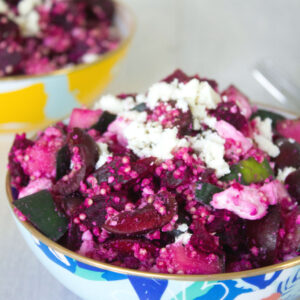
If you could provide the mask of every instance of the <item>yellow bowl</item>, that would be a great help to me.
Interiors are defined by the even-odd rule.
[[[121,35],[121,41],[119,45],[116,49],[105,54],[95,62],[88,64],[82,64],[41,75],[9,76],[0,79],[0,133],[5,133],[21,131],[29,131],[39,129],[67,116],[71,112],[73,108],[84,105],[89,106],[96,100],[115,75],[117,63],[125,56],[135,29],[134,18],[132,14],[128,8],[122,4],[116,2],[116,16],[114,22]]]

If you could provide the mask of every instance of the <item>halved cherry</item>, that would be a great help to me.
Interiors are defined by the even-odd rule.
[[[161,200],[165,209],[165,214],[161,214],[154,206],[153,203],[149,204],[142,208],[136,209],[132,211],[124,211],[108,219],[103,226],[103,228],[110,232],[117,234],[124,234],[128,235],[140,233],[148,232],[155,229],[160,228],[172,220],[172,219],[177,213],[177,203],[175,197],[171,193],[167,192],[161,192],[154,196],[154,200]]]

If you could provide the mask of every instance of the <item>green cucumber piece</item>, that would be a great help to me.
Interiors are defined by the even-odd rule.
[[[19,199],[14,201],[14,205],[25,215],[32,224],[46,236],[54,241],[58,240],[66,233],[68,226],[68,219],[59,211],[57,209],[51,194],[48,190],[43,190],[28,196]]]
[[[277,113],[261,109],[259,109],[254,113],[252,114],[250,119],[252,120],[253,119],[256,117],[259,117],[263,120],[267,119],[265,118],[270,118],[272,121],[272,125],[273,129],[276,128],[276,124],[279,120],[280,121],[287,119],[283,116]]]
[[[261,182],[270,176],[274,176],[273,171],[268,162],[265,158],[262,163],[257,162],[254,158],[250,157],[249,159],[243,160],[236,164],[231,166],[231,170],[230,174],[222,177],[221,180],[226,182],[230,181],[234,179],[239,182],[246,185],[253,183]]]
[[[212,199],[213,195],[217,193],[222,192],[223,190],[215,185],[208,183],[199,182],[198,181],[196,190],[195,192],[196,200],[201,202],[205,204],[209,204]]]

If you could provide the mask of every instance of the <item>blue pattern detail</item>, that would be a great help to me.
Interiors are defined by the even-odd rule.
[[[221,284],[216,283],[213,288],[209,290],[206,294],[196,298],[195,300],[214,299],[219,299],[230,300],[235,299],[235,297],[241,294],[252,292],[252,289],[245,289],[237,288],[236,285],[237,283],[233,280],[229,280],[225,281],[220,281]],[[224,284],[228,290],[226,289],[225,288],[222,284]]]
[[[290,277],[284,282],[280,282],[280,283],[277,288],[277,292],[282,293],[280,294],[286,295],[291,292],[291,291],[295,285],[299,286],[300,284],[300,269],[298,269],[298,271],[294,274],[295,275]]]
[[[96,267],[91,266],[81,262],[77,261],[78,268],[79,267],[83,269],[90,270],[96,272],[100,272],[104,271]]]
[[[243,277],[243,281],[254,285],[261,289],[263,289],[270,285],[278,278],[282,271],[276,271],[270,279],[266,280],[265,281],[265,276],[267,275],[259,275],[254,277],[244,278]]]
[[[38,244],[37,245],[46,256],[52,261],[60,266],[64,268],[72,273],[75,273],[76,267],[76,261],[66,256],[63,257],[67,260],[68,264],[65,263],[61,260],[56,257],[50,250],[46,245],[41,242]]]
[[[125,275],[109,271],[105,270],[95,267],[91,266],[81,262],[77,261],[77,264],[79,268],[85,269],[93,272],[97,272],[102,273],[101,276],[104,279],[108,281],[113,281],[127,279],[127,275]]]
[[[102,274],[102,278],[103,278],[108,281],[114,281],[128,279],[128,276],[123,274],[113,272],[104,270],[101,270],[105,273]]]
[[[132,276],[129,275],[128,278],[130,282],[135,290],[140,300],[157,300],[161,299],[161,297],[166,289],[168,284],[168,280],[154,279]]]

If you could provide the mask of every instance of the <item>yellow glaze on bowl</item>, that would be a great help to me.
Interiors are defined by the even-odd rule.
[[[81,64],[73,67],[61,69],[47,74],[31,76],[10,76],[0,79],[0,133],[37,130],[67,116],[75,107],[91,105],[99,96],[112,79],[115,73],[117,64],[125,56],[135,28],[134,19],[130,11],[122,4],[117,3],[117,10],[115,23],[121,34],[121,43],[116,49],[105,54],[95,62],[90,64]]]

